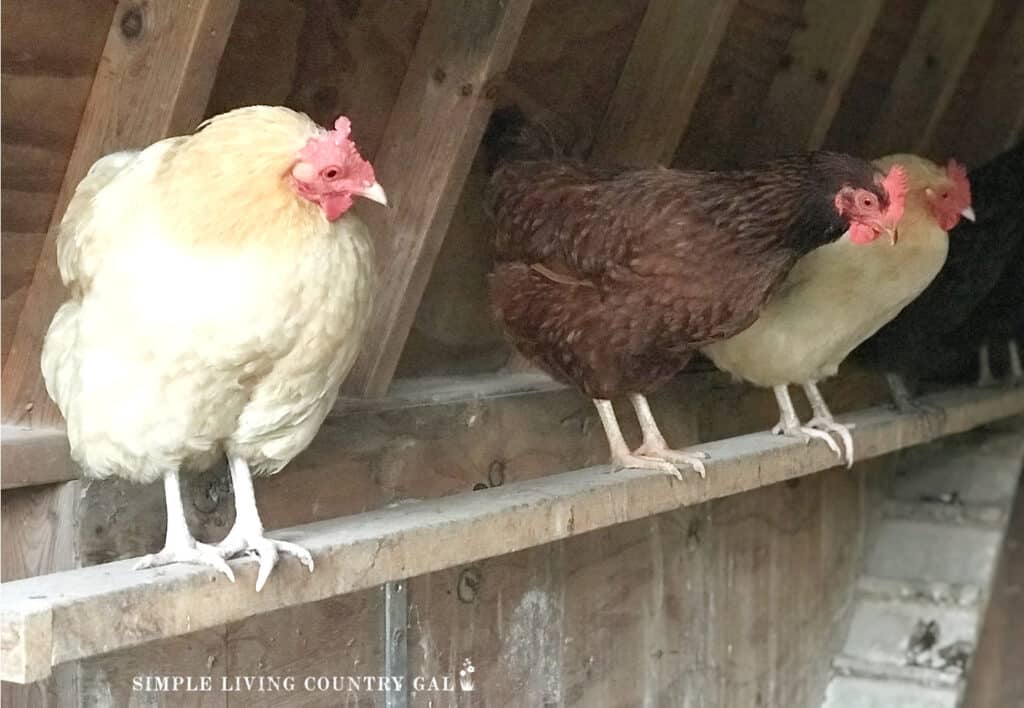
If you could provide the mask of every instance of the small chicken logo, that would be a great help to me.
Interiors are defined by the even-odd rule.
[[[463,691],[470,692],[475,690],[475,684],[473,676],[476,670],[470,658],[465,658],[462,663],[462,667],[459,671],[459,682],[460,686]]]

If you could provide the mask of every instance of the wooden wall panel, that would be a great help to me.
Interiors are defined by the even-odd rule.
[[[1021,139],[1024,126],[1024,5],[1016,0],[997,0],[959,84],[931,141],[928,153],[940,159],[951,155],[969,166],[980,165],[1011,145],[1012,141]]]
[[[791,486],[780,485],[483,562],[477,565],[414,579],[410,584],[410,664],[414,673],[455,673],[466,658],[474,662],[478,699],[488,706],[558,705],[600,708],[642,705],[703,706],[812,706],[822,690],[835,634],[834,620],[844,608],[860,551],[861,488],[858,476],[836,469]]]
[[[92,0],[56,0],[44,3],[24,1],[5,3],[3,22],[0,29],[3,113],[0,119],[0,160],[4,164],[0,214],[4,229],[0,241],[0,258],[3,262],[0,358],[6,359],[14,331],[50,219],[114,9],[114,3],[97,3]]]
[[[908,48],[919,21],[929,0],[887,0],[853,76],[849,87],[841,100],[839,110],[825,141],[825,148],[863,155],[868,134],[892,85],[896,70]]]
[[[546,0],[536,1],[500,90],[499,102],[520,104],[528,114],[547,122],[569,151],[580,155],[591,148],[645,10],[645,0]],[[487,175],[479,155],[467,179],[422,299],[396,375],[401,377],[494,371],[509,358],[503,336],[494,323],[489,310],[486,280],[492,261],[492,227],[481,206]]]
[[[695,108],[690,125],[676,153],[674,166],[712,169],[736,166],[746,162],[744,136],[749,135],[756,124],[759,108],[767,98],[772,80],[779,68],[786,63],[787,49],[794,34],[802,24],[803,0],[741,0],[734,11],[724,39]]]

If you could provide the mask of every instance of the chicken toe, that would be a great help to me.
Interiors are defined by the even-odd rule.
[[[226,559],[244,553],[257,557],[259,568],[256,584],[256,591],[260,592],[282,553],[296,557],[312,574],[314,570],[314,562],[308,550],[296,544],[268,538],[262,534],[262,529],[248,533],[236,525],[229,534],[216,548],[219,555]]]
[[[645,469],[662,471],[681,481],[684,479],[682,473],[675,464],[665,459],[633,453],[627,453],[623,455],[613,455],[611,461],[612,466],[618,469]]]
[[[281,553],[295,556],[310,572],[314,572],[314,562],[309,551],[298,545],[265,537],[262,523],[257,508],[250,470],[247,462],[239,457],[229,457],[229,463],[235,500],[236,514],[235,522],[229,534],[216,546],[221,557],[228,558],[243,553],[254,555],[258,558],[259,568],[256,585],[257,593],[263,588]]]
[[[633,455],[643,459],[653,459],[664,460],[674,465],[687,465],[691,467],[699,474],[702,479],[706,479],[706,468],[703,462],[710,459],[710,455],[701,451],[691,451],[679,450],[666,447],[655,447],[645,444],[635,450]]]
[[[183,508],[178,472],[165,474],[164,481],[167,516],[167,527],[164,548],[157,553],[146,555],[137,562],[133,569],[139,570],[167,565],[180,562],[212,566],[221,572],[231,581],[235,580],[233,572],[216,547],[196,541],[189,530]]]
[[[822,440],[840,459],[845,461],[845,457],[836,442],[829,433],[815,428],[801,425],[797,416],[786,385],[776,385],[773,389],[780,411],[780,421],[772,429],[772,433],[776,435],[783,435],[801,440],[808,445],[812,439]]]
[[[773,427],[772,433],[776,435],[782,435],[800,440],[806,444],[809,444],[811,440],[822,440],[836,456],[845,462],[845,456],[836,442],[829,433],[818,429],[805,426],[787,427],[781,421]]]
[[[674,464],[690,465],[704,480],[706,477],[706,469],[703,461],[710,459],[710,455],[701,451],[687,451],[674,449],[669,447],[658,427],[645,396],[638,394],[631,394],[630,399],[640,423],[643,437],[643,443],[633,454],[646,458],[652,458],[664,460]]]
[[[852,437],[850,430],[855,427],[853,424],[844,425],[836,422],[832,419],[828,419],[816,416],[806,423],[806,427],[815,429],[828,433],[835,433],[839,438],[845,452],[839,456],[846,461],[847,468],[852,467],[854,459],[854,446]]]
[[[223,573],[231,582],[235,581],[234,573],[219,552],[218,547],[198,542],[191,538],[191,543],[183,543],[164,547],[160,552],[142,557],[134,566],[134,570],[140,570],[168,565],[175,563],[186,563],[210,566]]]

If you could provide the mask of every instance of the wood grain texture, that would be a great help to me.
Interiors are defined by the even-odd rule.
[[[868,155],[864,150],[865,141],[890,90],[898,67],[910,44],[929,0],[887,0],[881,18],[877,21],[847,89],[840,102],[840,106],[825,141],[825,148],[861,155]]]
[[[547,0],[532,7],[511,62],[502,81],[498,102],[519,104],[524,111],[554,128],[568,151],[583,155],[594,143],[595,137],[615,87],[614,78],[620,75],[645,12],[646,0]],[[466,374],[497,370],[509,358],[508,346],[490,311],[486,274],[492,269],[493,224],[482,208],[484,189],[489,178],[484,158],[478,153],[463,188],[451,222],[420,303],[396,373],[399,377]],[[578,20],[585,13],[587,22]]]
[[[3,489],[60,482],[75,479],[78,475],[77,466],[71,461],[67,438],[63,433],[55,431],[27,431],[11,426],[4,426],[0,438],[0,452],[4,465],[4,472],[0,480]]]
[[[115,11],[99,67],[91,89],[77,137],[51,218],[50,226],[3,370],[3,421],[38,429],[52,429],[60,426],[60,415],[45,393],[38,365],[43,335],[63,295],[55,258],[55,228],[78,182],[97,158],[114,150],[141,147],[170,134],[191,130],[201,120],[217,67],[237,6],[237,0],[189,0],[187,5],[120,3]]]
[[[303,543],[317,560],[317,573],[310,574],[296,563],[281,563],[260,595],[252,592],[256,568],[249,558],[232,562],[238,581],[233,584],[209,568],[176,565],[145,573],[133,570],[131,560],[7,583],[1,629],[5,633],[41,612],[53,612],[53,648],[47,655],[57,664],[163,638],[169,638],[274,611],[373,587],[389,580],[402,579],[479,561],[516,549],[528,548],[810,475],[835,466],[836,459],[824,445],[808,447],[801,442],[761,433],[702,444],[710,455],[707,482],[692,474],[681,482],[654,470],[612,470],[606,466],[590,468],[443,499],[412,502],[353,516],[278,531],[276,536]],[[863,460],[1024,412],[1024,390],[950,390],[920,399],[943,410],[943,416],[901,415],[884,408],[869,409],[843,419],[854,424],[853,437]],[[7,680],[23,680],[47,668],[31,665],[20,675],[17,667],[4,667]],[[191,608],[186,616],[179,612],[169,593]],[[129,614],[112,617],[126,603],[135,609]]]
[[[491,81],[507,68],[530,7],[530,0],[512,0],[504,4],[466,4],[457,0],[432,2],[374,162],[378,180],[386,188],[392,207],[367,214],[371,229],[382,241],[382,274],[373,317],[361,353],[345,384],[345,390],[368,396],[381,395],[390,384],[415,313],[487,121],[496,91]]]
[[[1024,676],[1020,669],[1020,639],[1024,634],[1024,486],[1019,486],[992,593],[968,676],[964,702],[965,708],[985,708],[1008,707],[1024,705]]]
[[[964,3],[957,0],[931,0],[924,12],[896,72],[889,92],[867,136],[865,151],[867,155],[883,155],[895,152],[919,152],[925,150],[955,90],[993,6],[993,0]]]
[[[594,159],[618,164],[647,165],[669,163],[689,122],[695,104],[736,4],[736,0],[705,3],[701,0],[651,0],[597,136],[592,155]]]
[[[811,705],[825,679],[834,618],[841,613],[861,548],[859,478],[834,470],[792,486],[777,485],[759,491],[661,515],[410,581],[411,667],[415,673],[449,673],[458,669],[463,658],[473,659],[480,699],[493,706],[552,705],[596,707],[647,705],[698,706]],[[478,589],[467,593],[466,579],[472,572]]]
[[[821,148],[838,108],[839,104],[883,7],[883,0],[871,0],[859,3],[837,3],[826,0],[807,0],[803,12],[803,23],[791,38],[783,64],[772,81],[765,103],[760,106],[757,124],[746,145],[747,155],[751,161],[788,153]]]
[[[4,108],[0,120],[0,157],[4,172],[0,202],[0,219],[4,229],[0,238],[3,266],[2,332],[0,336],[0,357],[5,361],[42,245],[103,45],[104,37],[114,10],[114,3],[96,3],[91,0],[54,0],[43,4],[25,0],[14,0],[4,5],[4,18],[0,30],[2,45],[0,94]]]
[[[748,164],[745,142],[741,137],[750,134],[758,119],[758,109],[765,101],[773,78],[784,61],[791,38],[802,24],[803,0],[740,0],[732,14],[724,39],[715,58],[693,112],[692,118],[676,153],[673,164],[680,167],[710,169],[728,168]]]
[[[952,156],[970,166],[979,166],[1022,139],[1024,127],[1024,6],[1014,0],[996,0],[996,4],[957,89],[933,138],[929,152],[939,157]]]

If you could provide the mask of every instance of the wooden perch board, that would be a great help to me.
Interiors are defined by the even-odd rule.
[[[77,185],[97,158],[117,150],[142,147],[171,134],[192,130],[203,116],[214,78],[237,8],[238,0],[189,0],[185,3],[120,3],[114,16],[57,200],[50,225],[3,372],[3,423],[38,430],[60,429],[60,415],[45,392],[39,368],[43,335],[64,294],[56,262],[56,228]]]
[[[265,613],[560,540],[567,537],[758,488],[833,467],[836,457],[821,444],[810,445],[760,432],[701,445],[712,456],[706,481],[690,474],[681,483],[660,472],[594,467],[435,500],[401,503],[385,509],[283,530],[272,535],[304,544],[314,556],[318,569],[312,574],[286,559],[278,566],[262,593],[254,593],[255,567],[250,560],[232,561],[238,581],[233,585],[215,571],[194,566],[176,566],[136,572],[128,560],[4,584],[0,638],[4,655],[2,679],[22,683],[47,677],[54,665],[168,637],[178,636]],[[853,433],[858,459],[867,459],[1024,412],[1024,388],[955,390],[924,397],[921,401],[941,412],[935,415],[902,415],[879,407],[844,417],[844,422],[856,423]]]
[[[760,109],[754,133],[747,145],[746,156],[752,160],[798,151],[819,149],[823,144],[844,93],[882,9],[883,0],[866,0],[860,3],[837,3],[830,0],[807,0],[804,9],[805,26],[798,30],[791,39],[785,60],[772,82],[766,102]]]
[[[435,0],[430,7],[378,152],[373,159],[378,181],[384,186],[392,206],[385,212],[367,212],[369,225],[382,241],[382,274],[374,315],[361,353],[343,388],[356,396],[382,396],[390,384],[421,297],[491,111],[499,77],[507,69],[530,7],[530,0],[510,0],[500,3],[466,3],[461,0]]]
[[[970,2],[959,0],[932,0],[925,9],[909,46],[897,69],[895,78],[867,140],[865,154],[874,156],[898,152],[921,152],[925,149],[955,90],[992,8],[994,0],[978,0]]]
[[[685,130],[735,6],[736,0],[709,2],[702,0],[651,0],[596,139],[593,157],[603,161],[633,165],[669,164]]]

